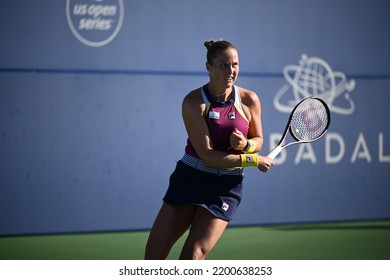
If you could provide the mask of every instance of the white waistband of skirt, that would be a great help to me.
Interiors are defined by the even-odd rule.
[[[201,159],[192,156],[188,154],[184,154],[183,158],[180,160],[184,163],[198,170],[214,174],[221,175],[243,175],[244,171],[242,167],[228,168],[215,168],[206,166]]]

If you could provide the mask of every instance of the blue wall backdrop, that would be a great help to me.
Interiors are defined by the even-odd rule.
[[[255,90],[261,99],[265,142],[263,154],[267,153],[277,142],[293,105],[306,96],[313,95],[323,97],[330,106],[333,118],[329,132],[321,141],[308,145],[295,146],[283,152],[276,160],[276,166],[266,175],[252,168],[246,171],[244,198],[233,225],[390,218],[390,131],[388,122],[390,101],[390,2],[377,0],[276,0],[188,0],[143,1],[123,0],[0,0],[0,235],[142,229],[150,228],[166,189],[169,176],[184,150],[186,135],[181,116],[181,101],[185,94],[208,81],[205,65],[206,50],[203,46],[204,40],[223,38],[232,42],[239,49],[241,74],[236,84]]]

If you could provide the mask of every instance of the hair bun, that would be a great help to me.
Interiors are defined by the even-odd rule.
[[[230,48],[237,50],[231,43],[225,40],[221,39],[219,40],[209,40],[205,41],[204,45],[207,49],[207,62],[210,64],[212,64],[214,59],[218,56],[219,53],[224,51]]]
[[[204,46],[208,49],[218,41],[216,40],[208,40],[204,42]]]

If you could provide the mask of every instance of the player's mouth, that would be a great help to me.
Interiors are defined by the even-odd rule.
[[[230,77],[225,77],[225,80],[229,82],[233,82],[234,81],[234,77],[232,76],[228,76]]]

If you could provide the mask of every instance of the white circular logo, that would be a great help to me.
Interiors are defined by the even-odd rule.
[[[84,44],[91,47],[101,47],[111,42],[116,37],[120,30],[124,19],[124,5],[123,0],[67,0],[66,5],[66,13],[68,24],[72,32],[77,39]]]

